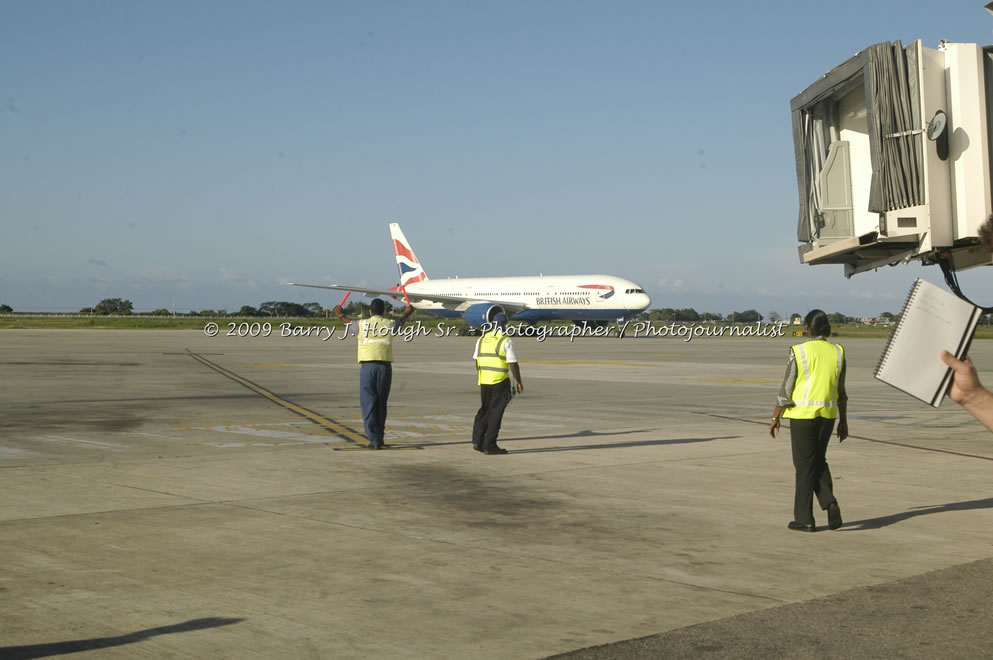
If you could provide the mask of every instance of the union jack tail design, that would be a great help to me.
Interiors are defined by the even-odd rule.
[[[412,283],[424,281],[429,279],[420,264],[398,224],[393,222],[389,226],[400,276],[400,289]]]

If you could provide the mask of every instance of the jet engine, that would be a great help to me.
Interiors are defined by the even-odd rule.
[[[473,327],[479,327],[492,322],[494,316],[498,314],[506,314],[505,310],[499,305],[488,303],[476,303],[464,311],[464,319],[466,323]]]

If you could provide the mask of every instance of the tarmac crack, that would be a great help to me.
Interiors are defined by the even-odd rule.
[[[151,493],[190,500],[194,503],[213,503],[212,501],[180,494],[148,488],[139,487],[129,484],[123,484],[112,482],[104,482],[110,485],[125,488]]]
[[[218,503],[206,501],[195,501],[184,503],[132,508],[120,508],[101,510],[46,516],[33,516],[25,518],[15,518],[0,520],[0,527],[6,524],[22,522],[79,518],[112,514],[145,512],[188,507],[208,506]]]
[[[862,440],[868,442],[937,453],[960,457],[984,460],[993,461],[993,457],[976,454],[967,453],[933,447],[928,447],[906,443],[879,439],[856,435],[849,435],[848,439]],[[717,414],[700,412],[695,414],[721,419],[765,426],[767,422]]]

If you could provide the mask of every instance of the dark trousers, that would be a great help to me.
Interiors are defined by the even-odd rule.
[[[501,426],[503,414],[511,398],[511,378],[492,385],[480,385],[481,406],[475,417],[472,438],[473,446],[484,451],[491,451],[497,448],[497,438]]]
[[[388,398],[390,393],[392,377],[392,365],[387,362],[362,362],[360,369],[360,406],[364,424],[365,434],[371,444],[382,444],[384,440]]]
[[[836,501],[833,492],[832,478],[826,459],[826,451],[835,423],[835,419],[815,418],[813,419],[791,419],[790,424],[792,452],[796,475],[794,514],[794,521],[803,524],[814,524],[812,508],[815,493],[820,507],[825,510]]]

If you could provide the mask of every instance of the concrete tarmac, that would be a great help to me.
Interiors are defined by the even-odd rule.
[[[871,378],[884,339],[846,339],[851,439],[830,445],[828,456],[845,524],[839,531],[789,532],[794,482],[787,428],[775,441],[766,430],[792,338],[608,338],[516,340],[526,390],[508,408],[500,438],[506,456],[484,456],[470,449],[470,430],[479,399],[471,357],[473,338],[422,336],[397,342],[386,452],[362,449],[354,341],[303,336],[229,337],[195,331],[3,330],[0,336],[0,658],[281,657],[303,658],[784,657],[991,657],[993,562],[993,436],[951,401],[934,409]],[[993,342],[975,341],[971,355],[993,385]]]

